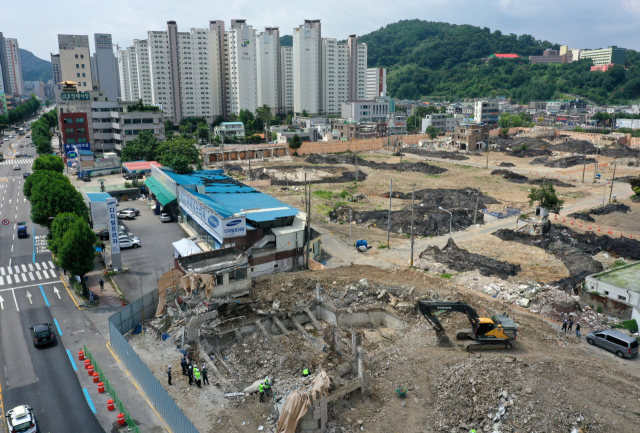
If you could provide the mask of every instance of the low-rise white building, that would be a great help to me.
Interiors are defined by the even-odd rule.
[[[636,262],[631,264],[610,269],[606,271],[591,275],[586,278],[585,286],[581,294],[582,300],[586,302],[585,298],[589,297],[588,301],[593,305],[598,304],[604,309],[606,313],[627,319],[634,319],[640,323],[640,262]]]
[[[223,137],[230,136],[245,137],[245,125],[241,122],[224,122],[214,128],[214,136],[218,134],[221,138]]]
[[[354,101],[342,102],[341,117],[345,119],[352,119],[358,122],[372,122],[374,123],[385,122],[390,112],[389,101],[385,100],[378,101],[374,100],[356,100]]]

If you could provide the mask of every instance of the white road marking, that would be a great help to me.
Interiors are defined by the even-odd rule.
[[[4,309],[4,305],[3,304],[4,300],[0,295],[0,306],[3,310]]]
[[[52,278],[56,278],[58,277],[55,272],[54,270],[49,270],[49,271],[52,276]]]
[[[27,278],[26,274],[21,274],[24,282],[27,282]]]
[[[32,282],[33,280],[34,282],[35,278],[32,272],[29,272],[29,277]]]
[[[30,302],[31,305],[32,303],[32,296],[28,290],[26,296],[27,296]]]
[[[10,276],[13,272],[12,271],[11,264],[11,260],[10,258],[10,263],[8,267],[7,266],[8,273]]]
[[[38,270],[42,269],[41,268],[39,263],[36,263],[35,265],[37,269]]]
[[[46,277],[44,278],[49,278],[49,276],[47,272],[47,270],[44,270],[42,271],[44,276]]]
[[[52,269],[54,268],[54,265],[52,261],[48,261],[48,262]]]
[[[12,245],[11,250],[12,253],[13,251],[14,245]]]
[[[20,273],[20,269],[19,266],[15,265],[17,266],[14,266],[15,273]]]
[[[12,281],[10,275],[7,275],[7,284],[12,284]]]
[[[17,290],[30,287],[37,287],[40,285],[44,285],[55,284],[58,282],[54,281],[50,281],[52,282],[46,282],[31,284],[18,287],[2,289],[0,289],[0,292],[8,291],[13,290]]]
[[[61,299],[59,289],[58,291],[57,287],[54,286],[54,293],[59,297],[57,298]],[[1,300],[1,296],[0,298]]]
[[[39,271],[36,271],[36,274],[39,280],[42,279],[41,275]]]
[[[0,285],[4,285],[4,280],[2,276],[0,276]]]
[[[13,293],[14,300],[17,310],[18,311],[19,311],[19,307],[17,301],[17,299],[15,295],[15,291],[16,290],[12,289],[12,293]]]
[[[1,275],[5,275],[5,271],[4,267],[0,267],[0,271]]]
[[[30,262],[28,265],[30,271],[33,271],[34,269],[32,264]]]
[[[23,272],[27,272],[27,269],[25,265],[23,264],[21,265],[22,269]]]

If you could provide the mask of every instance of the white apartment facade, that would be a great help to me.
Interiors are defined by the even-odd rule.
[[[304,110],[309,114],[319,114],[323,111],[322,90],[323,77],[322,70],[321,26],[319,20],[305,20],[305,24],[293,29],[293,56],[294,114],[300,116]]]
[[[18,42],[16,38],[5,38],[5,47],[0,47],[5,50],[8,67],[6,71],[4,71],[8,76],[9,88],[7,93],[10,93],[14,95],[23,95],[25,91],[20,58]]]
[[[279,27],[267,27],[264,32],[260,33],[257,38],[256,58],[258,75],[257,82],[257,93],[258,99],[257,103],[260,108],[265,105],[271,108],[272,114],[276,114],[282,106],[281,101],[281,84],[282,80],[280,76],[281,71],[280,66],[280,60]]]
[[[135,74],[136,79],[135,82],[137,85],[133,92],[134,100],[142,100],[145,105],[152,105],[151,90],[151,81],[149,55],[149,51],[148,40],[134,40],[134,51],[135,61],[131,64],[134,64],[136,69]]]
[[[246,24],[246,20],[232,20],[231,27],[225,34],[228,53],[227,69],[228,73],[227,92],[227,113],[239,114],[241,109],[248,110],[254,113],[258,106],[256,48],[256,33],[252,26]]]
[[[337,39],[322,38],[322,56],[323,60],[322,65],[324,70],[322,75],[323,111],[324,114],[340,114],[342,107],[342,103],[349,100],[349,79],[348,75],[349,71],[349,46],[345,43],[339,43]]]
[[[386,78],[387,72],[386,68],[367,68],[367,82],[366,86],[367,90],[366,99],[373,100],[379,97],[386,96],[387,91],[386,86]]]
[[[89,45],[89,37],[86,35],[59,35],[58,36],[60,76],[61,81],[72,81],[78,83],[78,92],[87,92],[93,90],[91,67],[91,59]]]
[[[281,89],[282,113],[288,113],[294,109],[294,94],[293,87],[294,89],[293,76],[293,48],[290,46],[282,46],[280,49]]]
[[[94,42],[95,52],[93,56],[95,66],[92,69],[100,90],[104,91],[109,100],[116,101],[119,96],[119,87],[118,64],[113,52],[112,34],[106,34],[96,33],[94,36]]]

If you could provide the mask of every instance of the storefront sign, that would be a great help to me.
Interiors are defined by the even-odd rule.
[[[221,239],[240,237],[246,235],[246,221],[244,216],[240,217],[223,218],[209,207],[196,198],[196,197],[183,188],[179,186],[179,200],[180,206],[206,230],[211,232]]]
[[[61,99],[64,100],[81,100],[86,101],[90,100],[90,94],[88,93],[78,93],[65,92],[61,93]]]
[[[151,164],[151,174],[153,178],[157,180],[171,192],[176,196],[178,195],[177,187],[177,183],[167,175],[167,174],[154,164]]]

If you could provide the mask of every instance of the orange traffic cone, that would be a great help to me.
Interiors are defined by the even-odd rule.
[[[582,223],[580,221],[579,227],[582,227]]]
[[[565,217],[563,217],[563,222],[562,220],[563,223],[566,222]]]
[[[574,221],[572,219],[571,224],[572,225],[574,225]]]

